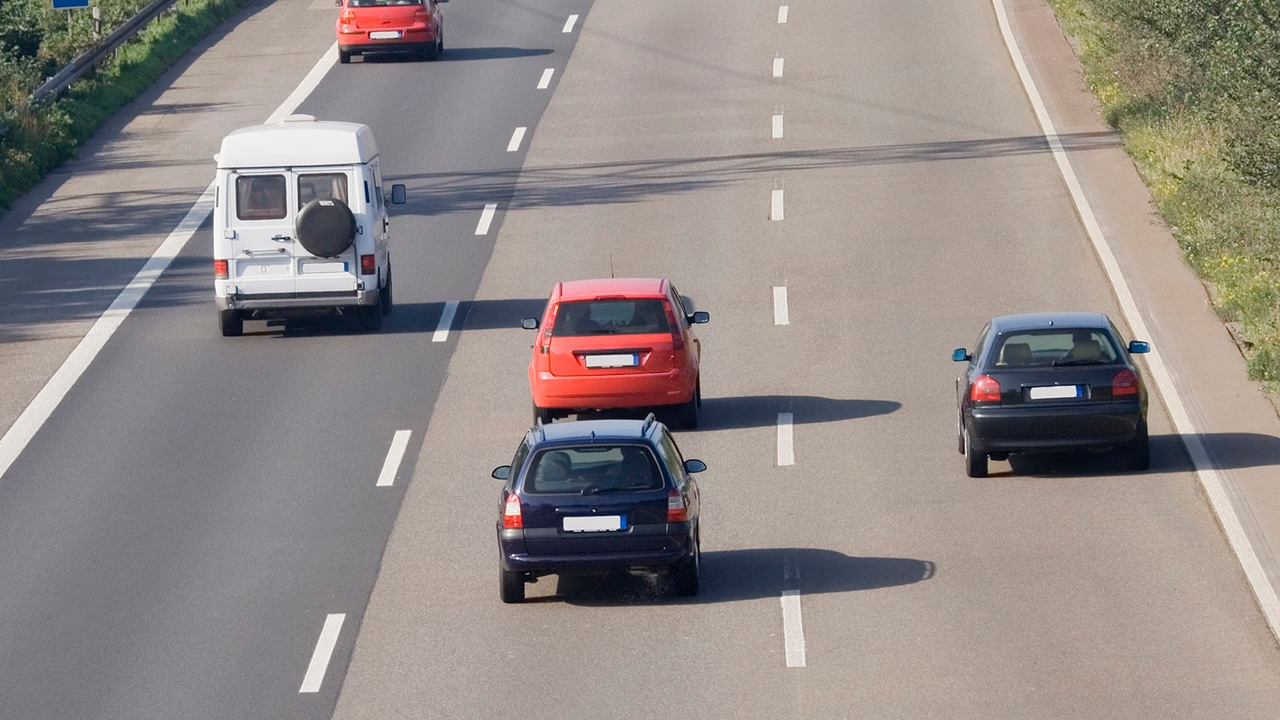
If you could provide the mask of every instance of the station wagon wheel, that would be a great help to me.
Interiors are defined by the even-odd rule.
[[[522,603],[525,598],[525,581],[522,573],[503,569],[500,564],[499,568],[500,580],[500,596],[503,603],[514,604]]]
[[[986,453],[978,452],[974,450],[970,436],[966,427],[963,439],[967,473],[968,477],[977,478],[987,477],[988,473],[988,457]]]
[[[693,539],[693,551],[691,555],[673,566],[671,573],[673,591],[677,596],[689,597],[697,595],[699,591],[700,579],[700,537],[696,534]]]
[[[221,333],[224,337],[231,337],[243,335],[243,319],[236,310],[232,309],[219,311],[219,318]]]

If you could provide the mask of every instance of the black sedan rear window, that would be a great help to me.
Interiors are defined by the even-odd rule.
[[[532,494],[596,494],[656,490],[664,487],[664,480],[652,454],[646,447],[634,445],[594,445],[543,450],[533,458],[522,491]]]
[[[1048,367],[1055,366],[1104,364],[1116,363],[1120,357],[1114,341],[1107,332],[1097,329],[1051,328],[1053,329],[1017,332],[999,336],[987,361],[986,368]]]
[[[612,300],[603,300],[561,302],[552,332],[554,336],[573,337],[613,335],[665,334],[671,332],[662,300],[658,299]]]

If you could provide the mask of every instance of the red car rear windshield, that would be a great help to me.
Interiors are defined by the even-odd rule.
[[[613,300],[601,300],[561,302],[553,330],[553,336],[576,337],[614,335],[667,334],[671,331],[662,299]]]
[[[372,7],[395,6],[421,5],[423,0],[348,0],[348,7]]]

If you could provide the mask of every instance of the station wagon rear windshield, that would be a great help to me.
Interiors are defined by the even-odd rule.
[[[1120,357],[1113,339],[1106,331],[1094,328],[1053,328],[1042,330],[1015,332],[999,336],[987,364],[988,368],[1050,367],[1055,366],[1104,364],[1117,363]]]
[[[652,453],[645,447],[638,445],[619,445],[594,444],[587,446],[543,450],[536,455],[527,473],[523,491],[530,494],[599,494],[656,490],[663,488],[665,484]]]
[[[552,332],[554,336],[574,337],[613,335],[666,334],[671,332],[662,300],[656,299],[614,300],[601,300],[561,302]]]

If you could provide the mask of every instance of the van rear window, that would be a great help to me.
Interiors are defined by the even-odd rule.
[[[263,175],[261,176],[240,176],[236,178],[236,201],[237,217],[241,220],[258,220],[281,219],[287,216],[287,187],[284,175]]]
[[[339,200],[349,206],[347,178],[346,173],[316,173],[314,174],[299,174],[298,179],[298,208],[300,209],[307,203],[317,199]]]
[[[611,335],[665,334],[671,331],[661,299],[637,299],[633,300],[604,300],[561,302],[553,330],[553,336],[588,336]]]

